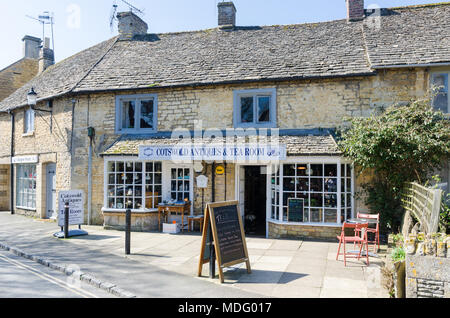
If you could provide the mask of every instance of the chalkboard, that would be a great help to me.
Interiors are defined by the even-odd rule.
[[[291,222],[303,222],[304,204],[304,199],[293,198],[289,198],[288,201],[288,221]]]
[[[201,250],[198,276],[201,276],[202,268],[203,264],[208,263],[210,254],[208,242],[209,242],[211,233],[209,224],[211,226],[214,245],[219,271],[219,275],[221,283],[224,281],[222,268],[245,262],[247,266],[248,273],[251,273],[249,258],[245,240],[245,236],[242,224],[241,216],[239,212],[239,202],[235,201],[227,202],[208,204],[205,210],[205,215]]]
[[[224,206],[216,207],[212,209],[214,218],[215,228],[217,235],[217,242],[219,247],[222,264],[225,264],[244,259],[246,258],[246,256],[244,248],[243,237],[240,225],[240,216],[236,205]]]

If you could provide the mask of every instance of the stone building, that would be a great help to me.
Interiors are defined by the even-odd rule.
[[[0,160],[11,160],[13,167],[13,211],[43,218],[55,217],[55,193],[62,190],[81,189],[86,195],[85,222],[123,229],[125,222],[125,204],[131,201],[133,229],[147,231],[156,230],[158,225],[157,205],[164,201],[189,199],[192,203],[191,214],[201,214],[205,203],[239,199],[247,233],[272,237],[297,237],[332,238],[340,232],[341,222],[354,215],[361,204],[355,197],[359,182],[351,162],[342,157],[335,140],[335,133],[348,116],[368,116],[381,108],[423,97],[434,83],[443,83],[440,95],[433,102],[436,108],[449,112],[448,79],[450,71],[450,4],[444,4],[365,10],[363,0],[347,0],[348,18],[341,20],[308,24],[245,27],[236,25],[237,10],[232,2],[219,3],[218,28],[191,32],[153,34],[143,20],[131,12],[118,14],[119,35],[52,66],[0,103],[1,143]],[[27,94],[32,87],[38,95],[37,109],[31,131],[27,119]],[[178,162],[168,155],[168,149],[201,153],[190,161]],[[292,198],[302,199],[302,214],[289,215],[289,203]],[[199,188],[196,182],[199,175],[208,177],[207,188]],[[213,156],[218,152],[232,155],[223,159]]]

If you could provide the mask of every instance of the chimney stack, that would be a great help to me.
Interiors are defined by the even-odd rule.
[[[365,16],[364,9],[364,0],[346,0],[347,8],[347,19],[349,22],[363,20]]]
[[[23,56],[24,58],[35,59],[39,59],[39,55],[40,47],[42,40],[39,38],[27,35],[22,39],[23,43]]]
[[[45,38],[44,43],[44,45],[40,51],[39,58],[39,74],[40,74],[45,71],[48,67],[54,64],[55,64],[54,55],[54,54],[53,50],[49,48],[50,44],[50,40],[49,38]]]
[[[224,2],[218,3],[218,24],[220,28],[225,29],[231,29],[235,27],[236,23],[236,14],[237,10],[233,2],[231,1],[227,1],[229,2]]]
[[[117,14],[118,24],[118,29],[121,40],[131,40],[136,35],[143,35],[147,34],[148,29],[148,25],[138,16],[132,12],[120,12]]]

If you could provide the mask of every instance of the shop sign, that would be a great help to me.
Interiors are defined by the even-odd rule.
[[[198,161],[221,161],[246,162],[272,162],[286,160],[286,145],[259,144],[239,145],[230,146],[221,144],[222,145],[179,145],[169,146],[165,145],[161,146],[139,146],[139,159],[142,160],[156,161],[167,160],[187,162]]]
[[[69,204],[69,225],[80,225],[84,223],[84,196],[82,190],[73,190],[69,191],[59,191],[59,206],[58,225],[62,227],[64,224],[65,204],[68,200]]]
[[[13,157],[12,159],[12,163],[15,164],[21,164],[34,163],[38,163],[38,155],[32,155],[28,156],[23,156]]]
[[[225,172],[225,170],[223,166],[220,165],[216,167],[215,171],[216,175],[223,175]]]
[[[197,182],[197,188],[199,188],[203,189],[208,187],[208,178],[206,176],[202,175],[201,175],[196,178]]]

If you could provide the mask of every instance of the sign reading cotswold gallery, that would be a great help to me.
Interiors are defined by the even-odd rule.
[[[191,144],[187,145],[179,145],[169,146],[165,145],[139,146],[139,159],[142,160],[156,161],[167,160],[183,162],[202,161],[221,161],[244,162],[274,162],[286,159],[286,149],[285,145],[258,144],[236,145],[202,145]]]

